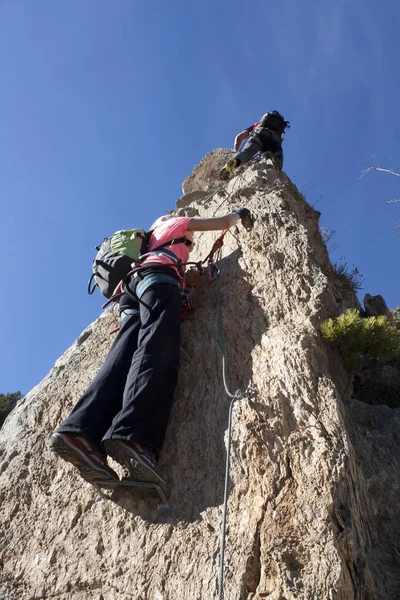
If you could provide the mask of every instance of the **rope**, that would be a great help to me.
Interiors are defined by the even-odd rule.
[[[200,265],[203,265],[207,260],[209,265],[214,265],[213,257],[214,259],[214,254],[215,254],[221,249],[225,235],[228,233],[229,229],[225,229],[221,235],[215,241],[209,253],[200,263]]]
[[[220,556],[218,592],[218,600],[223,600],[224,596],[224,565],[225,553],[226,531],[227,509],[229,490],[230,453],[231,441],[231,435],[232,419],[233,407],[236,397],[231,398],[229,410],[228,433],[228,441],[225,474],[224,499],[223,514],[221,529]]]
[[[229,193],[226,188],[228,184],[226,184],[225,188],[221,187],[216,191],[220,191],[223,190],[226,196],[214,211],[212,216],[215,216],[216,214],[224,203],[226,202],[228,198],[232,201],[234,200],[233,195],[237,190],[232,189],[232,193]],[[232,187],[234,188],[235,184],[235,182]],[[241,173],[240,176],[242,175]]]
[[[243,394],[239,388],[234,394],[229,391],[226,378],[225,342],[224,337],[222,314],[218,279],[220,272],[219,268],[215,266],[215,273],[217,308],[217,315],[222,355],[222,366],[223,382],[225,390],[230,399],[228,426],[228,438],[227,453],[225,471],[224,499],[223,508],[223,515],[221,529],[220,556],[218,592],[218,600],[223,600],[224,594],[224,563],[225,555],[226,533],[227,509],[228,504],[229,488],[230,459],[231,437],[233,409],[235,400],[242,398]]]
[[[242,392],[238,389],[233,395],[229,390],[227,386],[226,375],[225,345],[224,337],[223,324],[221,305],[219,287],[218,282],[218,278],[220,274],[220,270],[216,267],[216,275],[215,279],[216,287],[217,309],[218,323],[220,338],[221,347],[222,353],[222,362],[223,382],[225,390],[227,394],[230,398],[235,399],[242,397]]]

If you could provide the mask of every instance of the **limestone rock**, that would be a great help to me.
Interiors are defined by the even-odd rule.
[[[366,317],[375,316],[387,316],[393,324],[393,317],[384,299],[381,295],[377,295],[373,296],[367,293],[364,297],[364,303],[365,313]]]
[[[332,516],[337,528],[336,533],[337,547],[344,564],[343,578],[347,578],[353,589],[353,594],[338,597],[358,600],[392,600],[399,598],[400,582],[399,556],[400,524],[398,513],[400,487],[399,454],[400,409],[391,409],[386,406],[370,406],[356,400],[352,400],[342,408],[343,425],[348,443],[347,450],[347,477],[335,488]]]
[[[354,397],[368,404],[375,405],[382,404],[392,408],[400,408],[400,360],[394,360],[385,364],[374,364],[368,366],[356,375],[353,385],[353,393]]]
[[[204,217],[222,214],[240,206],[248,206],[256,220],[250,233],[240,226],[225,237],[221,260],[220,288],[227,363],[227,379],[230,390],[255,391],[234,404],[224,592],[224,600],[309,600],[398,599],[400,534],[396,515],[400,486],[398,468],[399,411],[349,400],[351,386],[336,355],[324,344],[318,329],[321,321],[337,315],[355,302],[354,297],[343,295],[318,229],[318,215],[305,201],[284,173],[278,173],[263,162],[243,166],[223,188],[215,176],[229,151],[220,150],[208,155],[185,182],[184,192],[220,190],[206,202],[196,201],[188,207]],[[0,431],[1,574],[0,597],[19,600],[52,598],[66,600],[123,600],[204,600],[218,597],[217,586],[229,402],[222,383],[220,338],[216,312],[215,284],[204,279],[196,290],[194,318],[183,323],[180,377],[159,469],[171,485],[170,510],[158,511],[136,501],[131,491],[118,490],[106,501],[69,466],[51,455],[46,439],[74,405],[98,369],[113,339],[108,332],[115,327],[116,315],[107,312],[86,329],[58,361],[48,376],[19,403]],[[197,234],[195,259],[206,256],[216,236],[210,232]]]
[[[184,208],[188,206],[194,202],[203,200],[209,196],[209,192],[197,190],[199,191],[188,192],[190,193],[185,194],[177,200],[176,205],[177,210]]]
[[[225,149],[218,149],[207,154],[195,168],[189,177],[186,178],[182,184],[182,190],[184,195],[192,192],[203,191],[210,191],[214,186],[218,188],[222,186],[222,182],[218,178],[218,174],[220,170],[233,154],[233,150]]]

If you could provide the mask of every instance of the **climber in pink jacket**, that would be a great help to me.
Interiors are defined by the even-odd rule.
[[[167,494],[167,484],[155,469],[164,438],[177,380],[180,344],[181,306],[181,289],[184,284],[184,265],[188,260],[195,232],[227,229],[249,216],[247,208],[217,218],[198,218],[167,216],[161,217],[153,225],[147,253],[141,263],[141,269],[127,280],[119,302],[121,314],[121,328],[100,370],[69,415],[49,439],[52,450],[62,458],[72,463],[83,477],[91,483],[100,483],[118,481],[117,473],[107,464],[107,454],[128,469],[131,480],[157,483]],[[167,241],[180,238],[184,240],[153,254],[153,249]]]

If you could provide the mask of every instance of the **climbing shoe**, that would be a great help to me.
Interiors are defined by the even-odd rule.
[[[111,483],[119,481],[117,473],[108,466],[106,456],[97,445],[82,436],[74,434],[54,432],[50,438],[50,447],[52,451],[64,460],[73,464],[85,480],[91,483],[103,485],[107,482]]]
[[[220,171],[219,174],[220,178],[224,180],[227,180],[231,172],[239,163],[238,159],[234,158],[231,158],[227,163]]]
[[[138,443],[129,440],[119,439],[108,439],[103,441],[103,445],[106,452],[109,456],[128,470],[129,476],[133,481],[140,482],[140,481],[154,483],[160,486],[165,494],[168,495],[169,491],[168,485],[162,477],[155,471],[156,461],[155,453],[148,448]]]

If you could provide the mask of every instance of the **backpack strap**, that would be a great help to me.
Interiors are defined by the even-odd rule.
[[[88,294],[91,295],[93,294],[97,286],[97,285],[96,281],[93,285],[93,280],[96,275],[96,272],[93,272],[89,280],[88,285]]]
[[[189,247],[192,245],[192,241],[189,240],[186,236],[182,236],[182,237],[171,240],[164,243],[158,246],[149,252],[153,252],[168,247],[166,246],[171,246],[180,243],[182,243]]]
[[[154,248],[151,252],[165,248],[165,247],[179,243],[183,243],[189,247],[193,244],[186,236],[182,236],[182,237],[170,240]],[[150,230],[144,234],[139,257],[140,259],[144,255],[150,253],[147,249],[150,238],[153,233],[153,230]]]
[[[139,263],[144,259],[154,254],[164,255],[171,259],[176,266],[181,277],[185,276],[184,275],[182,267],[182,261],[170,250],[165,249],[168,246],[172,246],[176,244],[182,243],[189,247],[192,245],[192,241],[185,236],[181,236],[183,237],[173,239],[166,242],[139,256]],[[149,239],[147,236],[147,240]]]

